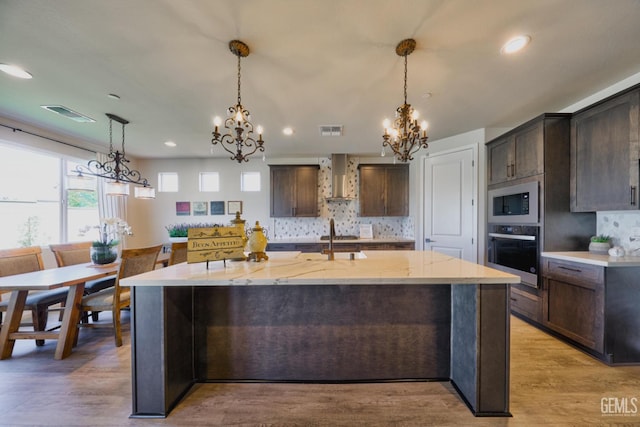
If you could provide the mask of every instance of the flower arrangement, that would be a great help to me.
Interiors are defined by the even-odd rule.
[[[169,237],[173,238],[176,237],[188,237],[188,228],[204,228],[223,227],[219,224],[209,223],[180,223],[178,224],[172,224],[164,227],[168,231]]]
[[[130,227],[126,221],[116,217],[117,218],[111,218],[101,219],[99,226],[86,226],[80,230],[80,235],[82,236],[92,229],[98,229],[98,239],[92,242],[92,247],[113,247],[118,245],[122,236],[133,234]]]

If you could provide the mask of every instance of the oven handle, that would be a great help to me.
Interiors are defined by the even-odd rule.
[[[536,236],[532,235],[516,235],[512,234],[492,233],[488,233],[488,237],[493,237],[506,239],[517,240],[534,241],[536,240]]]

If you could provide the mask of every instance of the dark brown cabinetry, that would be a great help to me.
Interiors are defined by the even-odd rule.
[[[315,217],[319,215],[318,206],[318,165],[270,165],[270,217]]]
[[[544,130],[542,120],[538,122],[519,127],[514,131],[493,141],[488,147],[489,185],[497,184],[508,181],[537,175],[543,172],[543,152]]]
[[[405,164],[400,165],[384,164],[360,164],[358,168],[360,173],[359,180],[360,198],[359,202],[360,208],[359,215],[362,217],[385,216],[409,216],[409,166]]]
[[[511,310],[516,313],[529,319],[537,323],[541,323],[542,315],[542,300],[537,289],[533,289],[526,285],[512,285],[510,291],[510,296]]]
[[[640,288],[637,281],[640,276],[640,267],[608,267],[544,257],[543,262],[543,326],[568,342],[609,364],[640,364],[640,307],[636,301],[640,301]]]
[[[640,157],[640,89],[635,87],[575,113],[571,121],[571,210],[577,212],[589,212],[607,210],[623,210],[638,209],[638,188],[640,177],[639,161]]]
[[[539,217],[537,227],[537,248],[538,254],[544,251],[567,251],[586,250],[591,235],[596,233],[596,219],[594,213],[574,213],[570,211],[570,114],[562,113],[545,113],[488,142],[487,149],[488,190],[507,189],[513,186],[530,183],[538,183],[539,189],[538,200],[531,200],[530,203],[537,203]],[[532,283],[527,274],[530,270],[525,268],[522,276],[524,284],[511,287],[511,311],[537,325],[542,325],[542,305],[541,278],[537,278],[536,283]],[[488,224],[487,230],[491,230],[502,224]],[[489,236],[488,241],[490,246],[493,238]],[[537,265],[537,271],[541,271],[541,266]]]
[[[543,325],[582,345],[599,353],[603,353],[604,345],[604,292],[605,286],[604,267],[566,261],[550,259],[545,259],[543,266],[544,282]]]

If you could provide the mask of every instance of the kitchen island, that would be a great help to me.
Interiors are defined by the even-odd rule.
[[[133,417],[165,417],[196,382],[259,381],[320,382],[423,380],[450,381],[473,413],[478,416],[509,416],[509,284],[519,282],[519,277],[430,251],[369,251],[351,259],[348,253],[337,254],[334,261],[319,253],[274,252],[266,262],[218,262],[176,265],[125,279],[120,284],[132,287],[132,351]]]

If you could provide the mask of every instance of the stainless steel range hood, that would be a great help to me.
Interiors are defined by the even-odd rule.
[[[356,198],[352,195],[348,194],[348,189],[347,185],[348,181],[347,176],[348,163],[347,154],[332,154],[331,159],[331,173],[332,193],[331,197],[326,198],[327,202],[336,201],[336,202],[353,200]]]

